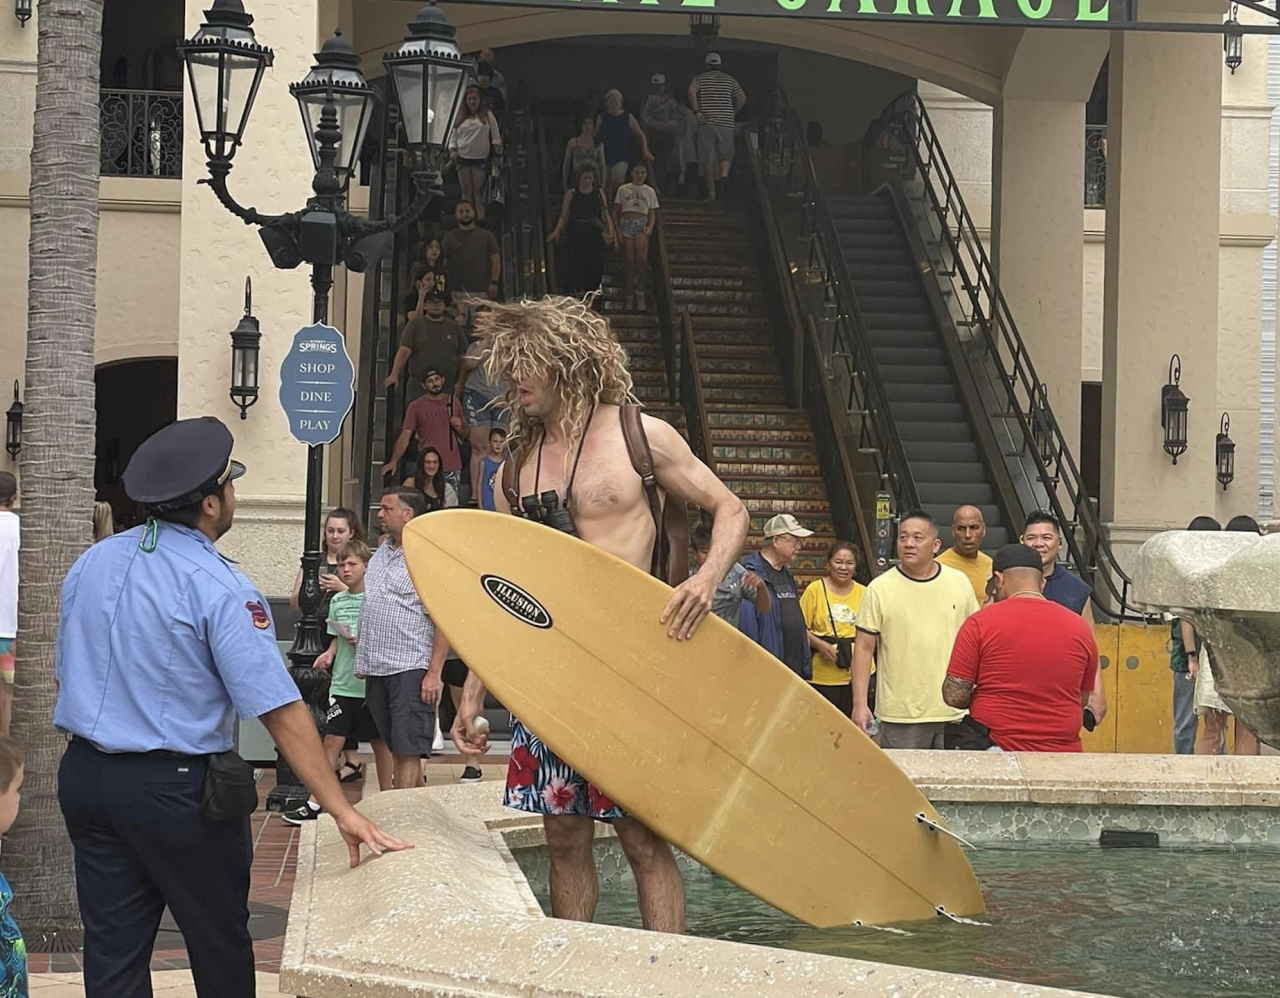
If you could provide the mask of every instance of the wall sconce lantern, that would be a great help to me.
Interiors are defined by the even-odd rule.
[[[706,51],[718,39],[720,28],[720,17],[716,14],[695,14],[689,14],[690,33],[699,51]]]
[[[27,22],[32,17],[33,11],[33,0],[15,0],[15,16],[21,26],[25,28]]]
[[[1179,355],[1175,353],[1171,356],[1168,381],[1161,391],[1161,424],[1164,430],[1164,450],[1172,457],[1175,467],[1179,456],[1187,451],[1187,414],[1189,399],[1180,389],[1181,364]]]
[[[1234,478],[1234,454],[1236,445],[1229,435],[1230,420],[1228,414],[1224,412],[1221,418],[1220,429],[1216,437],[1216,476],[1225,491]]]
[[[1237,17],[1237,5],[1233,3],[1230,9],[1229,17],[1224,24],[1224,39],[1223,43],[1225,60],[1225,64],[1233,76],[1243,61],[1243,32]]]
[[[19,383],[16,378],[14,382],[13,402],[6,414],[6,449],[10,456],[16,459],[19,454],[21,447],[21,431],[24,406],[19,396]]]
[[[258,320],[251,313],[251,280],[246,278],[244,315],[237,326],[230,334],[232,347],[230,398],[240,409],[241,420],[247,419],[247,409],[258,401],[259,387],[258,364],[261,334]]]

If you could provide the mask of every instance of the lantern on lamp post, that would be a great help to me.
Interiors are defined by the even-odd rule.
[[[229,394],[233,402],[239,407],[241,420],[246,419],[248,408],[255,404],[259,396],[259,350],[261,334],[258,320],[252,314],[251,280],[247,276],[245,286],[245,303],[244,314],[236,327],[231,333],[231,385]]]
[[[19,381],[15,378],[13,392],[13,401],[6,413],[6,450],[11,457],[15,458],[19,455],[21,447],[21,436],[23,412],[24,407],[19,394],[20,390]]]

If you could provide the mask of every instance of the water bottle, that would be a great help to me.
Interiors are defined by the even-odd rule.
[[[878,718],[873,717],[867,728],[866,733],[869,737],[873,738],[880,733],[881,725]]]

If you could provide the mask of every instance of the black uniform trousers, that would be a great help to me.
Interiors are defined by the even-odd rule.
[[[252,850],[249,821],[211,822],[201,815],[201,796],[206,764],[202,757],[182,757],[169,754],[106,754],[81,739],[73,739],[61,762],[58,787],[59,801],[74,849],[78,901],[85,931],[83,962],[86,998],[152,998],[149,966],[160,921],[167,904],[184,936],[197,994],[202,998],[251,998],[255,993],[254,956],[248,926],[248,895]]]

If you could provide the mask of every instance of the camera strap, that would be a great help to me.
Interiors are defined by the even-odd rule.
[[[568,481],[565,488],[563,503],[565,509],[571,508],[572,489],[584,447],[597,407],[593,406],[585,424]],[[540,474],[543,446],[545,442],[545,430],[538,446],[535,468],[534,496],[541,495],[540,488]]]

